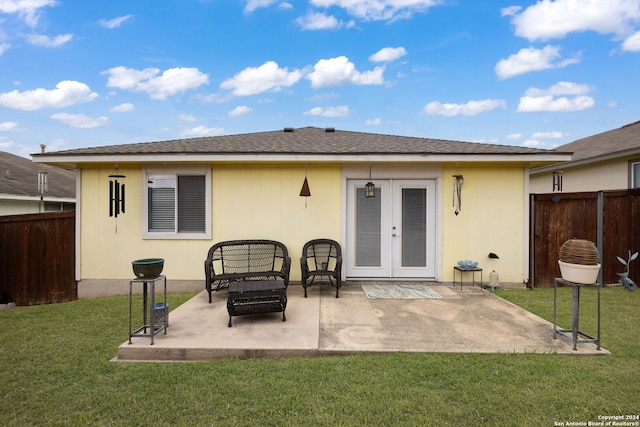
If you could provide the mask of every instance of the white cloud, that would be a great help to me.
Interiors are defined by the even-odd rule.
[[[622,44],[622,49],[626,51],[629,51],[636,52],[640,51],[640,31],[637,31],[625,40]],[[1,51],[1,46],[0,48],[0,53]]]
[[[520,133],[513,133],[515,134],[510,134],[505,137],[510,140],[514,140],[522,138],[523,135]]]
[[[99,22],[102,26],[109,29],[113,29],[118,27],[127,21],[133,18],[133,15],[128,14],[123,16],[117,17],[109,20],[101,19]]]
[[[180,113],[179,118],[181,121],[194,122],[198,121],[198,120],[194,115],[190,114],[181,114]]]
[[[11,45],[7,43],[0,43],[0,56],[11,47]]]
[[[259,8],[262,8],[267,7],[276,2],[278,0],[247,0],[246,3],[244,10],[245,13],[250,13]]]
[[[128,68],[121,66],[117,66],[101,73],[109,75],[107,83],[107,87],[115,87],[124,90],[147,93],[152,99],[163,100],[170,96],[196,88],[204,84],[208,84],[208,75],[201,72],[196,68],[174,68],[168,69],[159,75],[160,70],[156,68],[149,68],[142,70],[137,70]]]
[[[229,117],[236,117],[247,114],[252,111],[252,108],[251,108],[247,106],[238,106],[231,110],[228,114]]]
[[[498,62],[495,67],[495,72],[499,79],[506,79],[521,74],[529,72],[553,68],[561,68],[580,61],[576,58],[560,60],[560,47],[548,45],[541,49],[531,47],[522,49],[516,54],[510,55],[507,59],[503,59]]]
[[[135,106],[131,103],[124,103],[110,109],[109,111],[112,112],[128,112],[133,111],[135,110]]]
[[[511,20],[515,27],[515,34],[531,41],[562,38],[573,32],[593,31],[603,34],[612,34],[621,35],[629,32],[640,17],[640,0],[588,0],[541,0],[528,7],[518,14],[514,14]]]
[[[88,85],[80,82],[67,80],[59,82],[54,90],[49,90],[41,88],[33,90],[21,92],[16,90],[4,93],[0,93],[0,105],[11,108],[27,111],[31,111],[49,107],[58,108],[64,108],[76,104],[89,102],[98,97],[97,93],[91,91]]]
[[[388,62],[395,61],[408,53],[404,47],[400,47],[394,48],[388,47],[380,50],[374,54],[369,57],[369,60],[373,62]]]
[[[500,99],[488,99],[484,100],[472,100],[464,104],[446,103],[441,103],[437,101],[431,102],[424,107],[423,112],[430,115],[455,116],[460,114],[464,115],[471,116],[490,111],[499,108],[506,108],[506,104],[504,100]]]
[[[523,8],[520,6],[509,6],[511,7],[506,7],[501,9],[501,16],[513,16],[517,14]]]
[[[555,98],[551,96],[535,97],[525,96],[520,99],[517,111],[520,112],[564,112],[579,111],[591,108],[594,106],[594,101],[592,97],[586,96],[579,96],[570,98],[564,97]]]
[[[326,117],[346,117],[350,115],[350,111],[348,106],[342,105],[344,106],[328,107],[316,107],[304,113],[306,115]]]
[[[295,21],[302,29],[307,30],[319,30],[334,29],[339,28],[341,24],[333,15],[329,15],[322,13],[310,12],[305,15],[298,18]]]
[[[37,25],[39,18],[40,9],[45,7],[57,5],[57,0],[0,0],[0,12],[8,14],[15,14],[22,18],[28,25],[33,27]]]
[[[366,125],[377,126],[381,124],[382,120],[379,118],[373,118],[375,119],[370,119],[365,121],[365,123]]]
[[[232,78],[226,80],[220,84],[220,88],[232,91],[235,96],[245,96],[259,94],[271,90],[277,91],[284,87],[289,87],[298,82],[302,76],[302,71],[298,70],[294,70],[290,72],[287,68],[280,68],[275,61],[269,61],[256,68],[249,67],[238,73]]]
[[[60,35],[53,37],[54,38],[45,35],[35,34],[31,34],[26,36],[27,41],[31,44],[36,46],[45,47],[57,47],[62,45],[68,42],[73,38],[73,34],[66,34]]]
[[[360,72],[355,69],[355,65],[344,56],[334,58],[319,60],[314,66],[313,71],[306,77],[312,82],[312,87],[316,88],[328,86],[340,86],[349,83],[359,85],[379,85],[384,83],[383,73],[385,69],[384,66],[380,66],[370,71]]]
[[[108,118],[103,116],[95,118],[81,114],[56,113],[50,117],[72,127],[77,128],[93,128],[97,127],[104,126],[108,123]]]
[[[215,136],[224,134],[225,132],[223,128],[208,128],[204,126],[199,126],[187,129],[186,129],[181,132],[182,135],[186,137],[198,137]]]
[[[7,121],[9,122],[0,122],[0,131],[10,131],[16,128],[17,127],[17,123]]]
[[[15,145],[14,141],[13,141],[8,138],[4,136],[0,136],[0,149],[4,150],[8,149],[13,146]]]
[[[546,89],[541,89],[533,87],[530,88],[524,93],[529,96],[543,96],[550,95],[554,96],[561,95],[579,95],[586,94],[592,91],[592,87],[586,84],[580,84],[572,82],[566,82],[562,81],[553,85]]]
[[[324,8],[337,7],[343,8],[350,14],[360,19],[368,21],[379,20],[394,20],[408,18],[417,13],[421,13],[432,7],[442,3],[442,0],[311,0],[310,3],[315,6]]]
[[[591,108],[595,105],[594,99],[586,94],[592,90],[590,86],[571,82],[560,82],[546,89],[541,89],[533,87],[528,89],[520,100],[517,110],[519,112],[562,112],[579,111]]]
[[[538,140],[543,139],[559,139],[564,137],[568,135],[567,134],[559,131],[553,131],[549,132],[537,132],[532,134],[531,138],[534,139]]]

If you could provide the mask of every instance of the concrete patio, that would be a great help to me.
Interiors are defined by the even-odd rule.
[[[597,350],[594,343],[578,343],[578,350],[574,352],[571,340],[561,338],[553,339],[553,324],[500,298],[488,291],[465,284],[463,288],[434,283],[429,285],[443,299],[368,299],[359,283],[348,282],[341,289],[339,298],[335,299],[335,290],[328,285],[310,287],[305,300],[300,283],[292,283],[288,289],[287,321],[283,322],[281,313],[239,316],[233,318],[233,327],[227,328],[226,291],[215,292],[210,305],[205,290],[170,312],[168,333],[155,336],[153,346],[148,337],[134,337],[131,345],[126,340],[118,349],[116,361],[191,361],[224,358],[325,356],[355,353],[419,352],[462,353],[554,353],[572,355],[605,355],[610,353],[606,349]]]

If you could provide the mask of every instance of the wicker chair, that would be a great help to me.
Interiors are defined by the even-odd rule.
[[[302,283],[305,299],[307,296],[307,287],[312,285],[316,277],[323,276],[327,277],[331,285],[336,288],[336,298],[339,298],[339,290],[341,283],[342,254],[340,245],[336,241],[329,239],[315,239],[306,243],[303,247],[301,259]]]

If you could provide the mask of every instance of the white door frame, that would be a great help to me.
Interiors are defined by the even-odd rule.
[[[440,257],[436,248],[441,246],[438,226],[439,222],[437,203],[438,197],[439,179],[432,177],[416,179],[377,179],[371,180],[376,184],[378,201],[381,205],[380,240],[381,244],[380,265],[373,267],[356,266],[355,227],[355,198],[356,188],[362,188],[369,179],[349,179],[345,178],[346,194],[345,225],[346,257],[346,278],[353,278],[409,278],[436,279],[440,273],[437,268]],[[403,188],[425,188],[427,192],[427,246],[426,250],[427,262],[426,267],[404,267],[400,266],[401,258],[401,247],[402,237],[399,232],[402,226],[401,196]]]

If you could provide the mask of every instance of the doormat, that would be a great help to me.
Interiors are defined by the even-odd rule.
[[[443,297],[425,285],[415,284],[362,284],[362,288],[368,299],[441,299]]]

